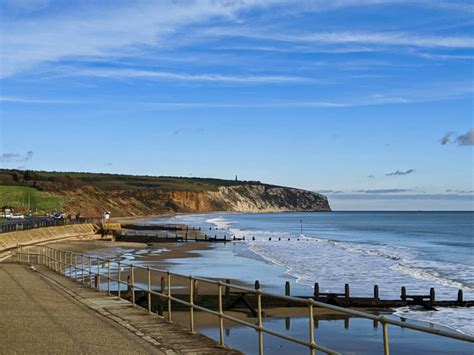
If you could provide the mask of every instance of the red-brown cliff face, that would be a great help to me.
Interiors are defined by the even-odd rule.
[[[30,178],[26,180],[27,172],[0,170],[0,185],[17,185],[33,187],[61,198],[63,211],[70,214],[80,213],[85,216],[98,216],[104,211],[111,211],[113,216],[142,216],[176,212],[189,213],[201,213],[222,211],[243,212],[329,211],[330,207],[327,198],[323,195],[300,189],[263,184],[259,182],[193,178],[161,177],[82,173],[33,172],[29,174]]]
[[[221,187],[216,191],[204,191],[198,192],[192,191],[112,190],[102,191],[93,187],[81,188],[60,193],[65,197],[64,209],[71,214],[79,211],[84,215],[98,215],[105,210],[110,210],[114,216],[143,215],[148,215],[177,212],[200,213],[222,211],[245,212],[275,212],[298,211],[330,211],[330,207],[326,197],[316,193],[304,190],[281,187],[265,187],[261,185],[244,185],[240,186]]]

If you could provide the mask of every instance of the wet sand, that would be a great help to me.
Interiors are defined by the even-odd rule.
[[[160,252],[140,256],[139,262],[134,260],[133,264],[143,268],[135,268],[134,274],[136,283],[144,287],[148,284],[148,274],[146,267],[152,268],[151,274],[152,282],[152,289],[159,290],[161,277],[166,277],[165,272],[155,271],[155,269],[165,271],[172,269],[174,263],[170,260],[196,258],[201,257],[200,251],[210,250],[216,246],[215,244],[203,242],[177,243],[157,243],[151,244],[123,242],[113,242],[108,239],[103,239],[97,238],[82,240],[72,240],[54,243],[54,247],[63,250],[71,251],[80,254],[85,254],[105,259],[110,258],[111,261],[118,260],[123,253],[132,254],[147,249],[152,249]],[[182,276],[172,275],[172,285],[173,293],[178,294],[185,294],[189,293],[189,278],[185,275]],[[198,288],[200,293],[209,294],[217,294],[218,290],[216,285],[203,282],[198,282]],[[127,267],[132,261],[123,260],[122,264],[121,280],[126,280],[130,273]],[[239,281],[241,280],[230,279],[231,283],[241,286],[253,287],[253,285]],[[205,277],[208,279],[218,281],[220,278]],[[112,271],[112,277],[116,279],[117,273]]]

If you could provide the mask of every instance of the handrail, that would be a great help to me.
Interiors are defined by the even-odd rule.
[[[146,292],[148,301],[148,310],[151,314],[151,295],[157,295],[168,302],[168,320],[172,321],[172,302],[178,303],[188,307],[190,311],[190,330],[194,333],[194,310],[206,312],[219,318],[219,345],[225,348],[223,319],[228,320],[257,330],[259,338],[259,354],[263,354],[263,333],[271,335],[308,347],[310,354],[314,354],[316,350],[329,354],[338,354],[334,351],[316,344],[314,337],[314,306],[336,311],[347,315],[359,317],[381,323],[383,330],[383,336],[384,354],[389,355],[389,348],[388,325],[396,326],[448,338],[474,343],[474,337],[468,335],[430,328],[414,324],[406,323],[389,318],[351,309],[344,308],[317,301],[311,298],[307,299],[277,294],[230,283],[189,275],[184,275],[156,268],[137,266],[132,263],[123,262],[119,260],[105,259],[44,246],[40,247],[40,251],[36,253],[27,252],[23,253],[23,246],[17,245],[17,261],[21,263],[23,255],[27,256],[28,264],[33,256],[37,257],[39,263],[79,282],[94,287],[91,282],[94,275],[96,289],[101,290],[100,276],[107,278],[107,294],[111,294],[111,282],[116,282],[118,286],[118,297],[122,298],[121,286],[125,284],[130,288],[132,295],[132,305],[135,306],[135,290]],[[294,303],[299,303],[308,306],[310,337],[309,341],[293,337],[264,327],[262,320],[262,296],[270,297]],[[223,310],[223,303],[222,290],[224,288],[233,289],[248,293],[255,294],[257,298],[257,325],[227,314]],[[218,311],[210,309],[194,304],[194,287],[196,280],[217,286],[218,290]],[[172,276],[189,279],[190,295],[189,302],[173,296],[171,292]],[[152,289],[151,272],[157,272],[167,276],[159,292]],[[145,270],[147,274],[147,284],[144,288],[135,282],[135,269]],[[131,280],[121,281],[121,273],[122,267],[129,267]],[[111,276],[111,266],[114,262],[118,267],[118,279]],[[86,284],[85,275],[89,275],[89,279]],[[84,262],[84,257],[88,258],[88,263]],[[82,273],[78,279],[78,269]],[[78,256],[81,261],[78,266]],[[102,268],[105,273],[100,273]],[[91,270],[94,265],[95,271]]]

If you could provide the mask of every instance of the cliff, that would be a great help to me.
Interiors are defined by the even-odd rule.
[[[219,211],[250,212],[331,211],[327,198],[323,195],[304,190],[265,184],[255,181],[240,181],[211,179],[137,176],[102,174],[35,172],[29,180],[22,179],[15,175],[15,179],[9,178],[6,174],[13,175],[12,171],[0,171],[0,185],[19,185],[32,187],[61,201],[61,209],[67,213],[97,216],[105,210],[111,211],[113,216],[152,215],[177,212],[198,213],[214,212]]]

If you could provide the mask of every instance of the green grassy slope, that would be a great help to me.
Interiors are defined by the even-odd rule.
[[[0,207],[6,206],[10,206],[18,210],[26,210],[28,207],[28,202],[32,211],[51,211],[60,209],[61,203],[62,201],[60,197],[52,195],[46,192],[40,191],[32,187],[18,186],[4,186],[0,185]]]
[[[157,189],[167,191],[215,191],[221,186],[229,186],[247,184],[262,184],[257,181],[241,181],[207,178],[172,177],[164,176],[146,176],[98,173],[62,172],[54,172],[34,171],[32,180],[39,181],[54,181],[59,182],[66,177],[106,190],[111,189]],[[8,180],[12,185],[12,175],[15,172],[11,170],[0,170],[0,184],[7,184]],[[25,171],[18,171],[20,181],[24,178]]]

